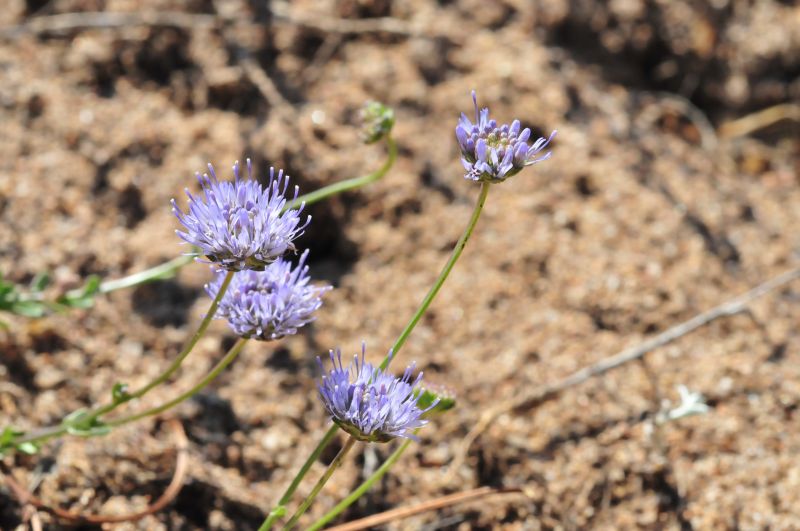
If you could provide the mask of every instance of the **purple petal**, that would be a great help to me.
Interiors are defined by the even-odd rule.
[[[478,161],[485,161],[487,154],[487,142],[482,138],[477,141],[476,146],[476,153]]]

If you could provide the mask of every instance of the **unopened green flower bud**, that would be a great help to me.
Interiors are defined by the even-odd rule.
[[[361,116],[363,123],[361,134],[363,141],[367,144],[372,144],[382,139],[390,133],[395,121],[395,115],[393,109],[379,102],[371,101],[366,103],[361,112]]]

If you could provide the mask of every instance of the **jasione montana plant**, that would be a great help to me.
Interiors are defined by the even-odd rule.
[[[195,195],[188,190],[186,208],[173,199],[171,207],[182,227],[176,234],[193,249],[184,256],[128,278],[104,282],[94,279],[84,288],[46,298],[46,280],[26,290],[0,280],[0,309],[34,317],[75,306],[90,306],[94,296],[166,277],[193,260],[210,264],[213,276],[205,287],[211,301],[207,314],[181,350],[156,378],[134,390],[122,382],[113,387],[108,403],[71,412],[56,426],[26,430],[8,426],[0,435],[0,453],[21,452],[34,453],[48,440],[67,435],[88,437],[106,434],[116,427],[159,414],[187,400],[213,381],[237,356],[249,340],[273,341],[295,333],[314,319],[331,287],[312,282],[308,262],[309,250],[297,250],[296,240],[313,222],[304,212],[305,205],[374,182],[388,172],[396,159],[397,149],[391,134],[395,119],[392,109],[371,101],[362,112],[365,124],[362,136],[366,143],[385,141],[388,152],[386,164],[371,174],[339,182],[303,196],[281,169],[270,168],[265,186],[256,179],[250,161],[246,160],[246,176],[238,162],[233,165],[231,180],[220,179],[211,164],[206,173],[197,175],[201,193]],[[319,377],[318,396],[331,421],[330,427],[265,518],[260,530],[270,529],[287,515],[295,492],[314,463],[340,430],[347,437],[341,449],[311,490],[284,522],[284,530],[293,528],[356,443],[381,444],[399,438],[404,440],[387,463],[318,521],[310,524],[310,529],[319,529],[349,506],[389,469],[432,417],[453,407],[456,402],[449,392],[423,385],[421,372],[415,375],[415,365],[412,361],[399,377],[388,369],[454,267],[476,225],[492,184],[503,182],[530,166],[551,157],[545,150],[556,133],[530,143],[531,129],[522,129],[519,121],[498,125],[486,108],[480,110],[473,90],[474,123],[463,113],[454,131],[467,179],[480,184],[476,205],[447,262],[419,306],[379,364],[367,361],[365,344],[346,365],[338,348],[330,350],[328,367],[318,356]],[[225,319],[239,338],[212,370],[188,391],[154,407],[121,415],[116,412],[126,404],[133,406],[152,389],[165,383],[179,370],[214,318]]]

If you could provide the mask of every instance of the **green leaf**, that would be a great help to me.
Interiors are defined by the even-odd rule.
[[[94,298],[90,296],[84,296],[86,297],[72,298],[59,302],[73,308],[83,309],[87,309],[92,307],[94,303]]]
[[[70,434],[75,436],[86,437],[102,436],[111,432],[111,428],[103,423],[95,421],[97,422],[90,427],[76,426],[67,426],[66,431]]]
[[[15,301],[10,305],[10,309],[12,312],[22,316],[35,318],[43,316],[46,312],[46,308],[45,305],[38,301]]]
[[[40,450],[39,446],[34,443],[30,442],[24,442],[16,446],[17,450],[25,454],[29,455],[33,455],[37,454]]]
[[[97,275],[91,275],[87,280],[87,281],[83,288],[83,296],[90,296],[95,294],[99,292],[101,281],[100,277]]]
[[[93,306],[94,302],[94,295],[99,292],[101,284],[100,277],[96,275],[91,275],[87,280],[83,287],[78,290],[73,290],[78,293],[67,293],[57,298],[57,303],[73,308],[87,309]]]
[[[274,516],[279,518],[285,516],[287,512],[287,507],[284,505],[277,505],[271,512],[270,510],[269,516]]]
[[[62,419],[62,425],[67,426],[77,424],[88,414],[88,409],[84,408],[79,409],[74,411]]]
[[[45,272],[37,273],[30,283],[30,289],[34,292],[41,292],[51,283],[51,278],[49,274]]]
[[[9,426],[4,429],[0,435],[0,448],[9,446],[13,442],[15,438],[24,435],[24,432]]]
[[[0,300],[8,300],[15,299],[15,287],[12,283],[0,282]]]
[[[17,299],[16,286],[12,283],[4,281],[0,278],[0,302],[12,302]]]
[[[456,401],[454,394],[443,387],[439,386],[430,386],[417,391],[418,400],[417,405],[422,409],[426,409],[432,405],[438,398],[438,403],[424,415],[427,417],[436,414],[444,412],[455,407]]]
[[[83,408],[73,412],[62,420],[62,424],[68,433],[72,435],[84,437],[89,437],[105,435],[111,432],[111,428],[100,420],[91,417],[89,410]]]

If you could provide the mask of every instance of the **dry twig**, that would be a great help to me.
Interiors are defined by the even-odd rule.
[[[645,122],[638,125],[646,130],[669,110],[680,114],[688,118],[698,131],[702,148],[707,151],[713,151],[718,145],[717,135],[713,126],[703,111],[686,98],[672,93],[660,92],[646,93],[656,99],[642,114],[639,119]]]
[[[2,466],[6,485],[21,503],[50,513],[61,519],[83,523],[98,524],[117,523],[134,521],[155,513],[161,510],[174,500],[181,489],[188,469],[188,440],[179,421],[173,419],[168,422],[175,438],[177,454],[176,464],[172,479],[162,495],[153,503],[143,510],[132,514],[117,516],[108,516],[78,513],[55,507],[51,507],[17,482],[6,467]]]
[[[732,121],[727,122],[721,125],[719,129],[719,133],[722,138],[729,139],[744,136],[785,119],[800,122],[800,105],[787,103],[773,106]]]
[[[496,494],[524,494],[525,490],[521,488],[497,488],[485,486],[470,490],[440,497],[407,507],[397,508],[329,528],[329,531],[356,531],[386,524],[393,521],[403,519],[420,513],[439,509],[460,503]]]
[[[40,515],[36,507],[31,504],[26,504],[23,508],[23,523],[29,524],[31,531],[43,531],[43,528]]]
[[[291,103],[286,100],[272,80],[246,49],[236,46],[235,49],[238,63],[240,64],[246,77],[252,82],[265,99],[272,109],[280,113],[281,117],[285,119],[289,119],[288,109],[292,107]]]
[[[330,33],[355,34],[368,33],[387,33],[408,36],[423,37],[422,33],[415,29],[408,23],[399,19],[387,17],[354,20],[327,17],[318,15],[307,15],[294,12],[287,2],[271,2],[269,8],[272,14],[278,19],[311,28]]]
[[[226,44],[233,52],[236,61],[241,67],[244,74],[253,84],[269,105],[282,119],[286,120],[290,118],[288,110],[293,106],[286,99],[272,80],[252,55],[249,49],[237,44],[236,34],[246,23],[235,17],[234,13],[228,12],[216,0],[212,3],[220,21],[224,21],[222,32]]]
[[[218,18],[212,15],[202,14],[190,14],[178,12],[143,12],[125,13],[103,12],[84,12],[80,13],[66,13],[53,15],[34,17],[23,24],[8,27],[0,28],[0,38],[13,38],[26,33],[37,34],[55,33],[81,29],[105,29],[138,26],[153,26],[172,27],[192,29],[215,26],[220,22]]]
[[[664,331],[637,345],[627,348],[616,354],[579,370],[553,384],[545,386],[527,393],[522,393],[509,400],[504,401],[483,413],[478,421],[464,438],[450,466],[449,478],[453,476],[463,463],[472,444],[488,427],[496,419],[504,413],[519,409],[529,409],[556,397],[565,390],[580,384],[593,377],[601,375],[632,361],[640,359],[649,352],[674,341],[702,327],[719,318],[731,316],[747,311],[750,304],[757,299],[791,282],[800,278],[800,267],[785,272],[753,288],[745,293]]]

